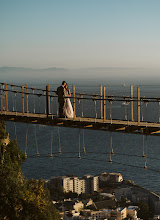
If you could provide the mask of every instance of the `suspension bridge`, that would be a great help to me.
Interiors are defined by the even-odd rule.
[[[87,129],[103,131],[110,131],[109,149],[109,162],[112,163],[112,156],[114,153],[112,143],[112,136],[113,132],[129,133],[134,134],[141,134],[143,138],[143,151],[142,155],[145,159],[144,169],[147,169],[147,139],[148,135],[153,136],[160,136],[160,97],[146,97],[140,95],[140,86],[136,87],[136,96],[133,95],[133,90],[136,86],[130,85],[129,88],[128,95],[120,95],[119,93],[115,95],[107,94],[107,87],[100,85],[99,90],[98,88],[99,93],[77,92],[75,86],[73,85],[70,99],[72,103],[74,111],[74,115],[73,118],[60,118],[58,115],[58,110],[59,106],[56,91],[56,89],[52,91],[49,84],[44,88],[29,87],[28,84],[24,85],[19,85],[3,83],[0,83],[0,120],[14,122],[16,140],[17,140],[16,127],[16,122],[27,123],[26,133],[25,154],[27,159],[27,150],[28,128],[28,124],[34,124],[34,132],[37,156],[39,156],[39,150],[36,131],[36,124],[51,126],[51,138],[50,157],[53,157],[53,126],[58,126],[58,136],[59,154],[61,154],[61,144],[59,127],[77,128],[79,129],[78,142],[78,158],[81,159],[81,146],[80,142],[81,136],[81,130],[83,137],[83,153],[86,153],[84,138],[84,130]]]
[[[99,94],[77,93],[74,85],[73,85],[70,99],[73,104],[74,114],[74,118],[58,118],[58,104],[56,90],[51,90],[49,83],[44,89],[38,88],[28,87],[28,85],[20,85],[1,83],[0,86],[1,106],[0,111],[0,119],[6,121],[13,121],[17,122],[56,126],[60,126],[76,128],[97,130],[104,131],[118,132],[139,134],[146,135],[153,135],[160,136],[160,97],[146,97],[140,95],[140,86],[137,87],[137,96],[133,96],[133,85],[130,86],[130,96],[111,95],[107,95],[106,91],[106,87],[101,85],[99,89]],[[148,112],[147,108],[150,103],[152,113],[154,117],[152,121],[144,115],[144,107],[146,112]],[[123,111],[120,112],[119,110],[115,111],[115,107],[123,105]],[[157,109],[156,114],[154,113],[153,109]],[[117,116],[117,112],[121,113]]]

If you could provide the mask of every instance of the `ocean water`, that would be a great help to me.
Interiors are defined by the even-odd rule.
[[[28,157],[22,166],[22,169],[25,177],[30,178],[36,178],[49,179],[53,176],[59,176],[71,174],[82,176],[85,174],[89,174],[96,175],[102,172],[117,172],[122,174],[124,179],[129,179],[140,185],[156,192],[160,193],[160,189],[159,185],[160,181],[160,137],[156,136],[147,136],[147,147],[146,158],[142,158],[143,150],[143,135],[121,133],[76,129],[77,128],[53,127],[49,126],[7,122],[7,130],[9,133],[11,139],[15,139],[15,126],[17,136],[18,144],[22,151],[27,153]],[[90,116],[94,117],[97,112],[99,118],[100,116],[100,104],[98,100],[95,107],[95,102],[92,100],[84,100],[81,102],[76,101],[76,115],[81,116],[83,111],[84,117]],[[128,106],[121,105],[122,101],[114,101],[111,107],[107,101],[107,118],[110,118],[110,110],[112,110],[112,119],[130,119],[130,105]],[[143,116],[143,120],[158,122],[159,120],[159,110],[157,102],[150,102],[146,105],[144,102],[141,107],[143,107],[143,114],[141,110],[141,118]],[[130,85],[106,85],[106,95],[129,96],[130,94]],[[99,94],[99,85],[91,83],[87,85],[82,83],[80,84],[77,83],[76,88],[76,93],[84,93],[91,98],[90,94]],[[160,91],[159,86],[145,85],[146,86],[141,85],[141,96],[145,96],[146,98],[159,97]],[[35,112],[45,112],[45,98],[42,96],[40,100],[29,97],[29,111],[33,113],[35,104]],[[16,97],[11,93],[9,96],[9,109],[13,109],[13,104],[16,105],[17,110],[21,110],[21,95]],[[53,97],[51,101],[51,110],[53,114],[57,114],[57,98]],[[28,85],[31,87],[40,88],[44,89],[46,85],[42,83]],[[134,101],[134,118],[136,121],[137,115],[137,103]],[[114,154],[110,155],[110,138],[112,134],[112,145]],[[51,84],[51,90],[56,90],[58,84]],[[137,86],[134,84],[134,97],[137,97]],[[148,169],[144,169],[144,164],[147,164]],[[79,147],[79,133],[81,138],[80,141],[80,150]],[[28,134],[26,140],[26,132],[28,128]],[[54,154],[52,158],[50,158],[50,153]],[[40,156],[36,156],[38,150]],[[112,163],[109,162],[111,155]],[[83,152],[85,147],[86,153]],[[61,147],[61,155],[59,152]],[[80,154],[81,159],[78,158]],[[35,136],[35,130],[36,132],[36,139]],[[144,142],[146,138],[144,137]]]

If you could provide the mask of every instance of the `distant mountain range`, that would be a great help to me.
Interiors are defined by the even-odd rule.
[[[111,67],[99,67],[83,68],[75,69],[59,68],[55,67],[34,69],[35,68],[15,67],[0,67],[0,78],[2,83],[2,81],[6,82],[6,80],[15,81],[15,80],[24,81],[47,81],[49,82],[65,80],[72,82],[76,81],[78,82],[83,81],[83,82],[87,81],[89,82],[93,81],[98,83],[98,82],[102,83],[115,81],[124,83],[126,82],[130,82],[134,81],[140,83],[145,81],[143,80],[152,80],[153,82],[153,76],[156,76],[156,79],[160,77],[159,70],[153,70],[145,68]]]

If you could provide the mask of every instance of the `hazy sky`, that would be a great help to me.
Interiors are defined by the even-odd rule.
[[[160,0],[0,0],[0,66],[19,66],[36,68],[55,67],[73,68],[88,67],[135,67],[160,68]]]

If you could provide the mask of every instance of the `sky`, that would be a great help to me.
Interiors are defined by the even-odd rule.
[[[82,68],[101,67],[149,68],[160,69],[160,12],[160,0],[0,0],[0,66],[28,67],[35,68],[46,68],[50,67],[65,68]]]

